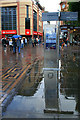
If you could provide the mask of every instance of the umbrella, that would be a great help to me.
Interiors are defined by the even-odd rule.
[[[13,35],[12,38],[16,38],[20,37],[21,38],[23,36],[17,35]]]

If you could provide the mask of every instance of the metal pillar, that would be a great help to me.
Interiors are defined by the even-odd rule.
[[[58,27],[56,28],[55,25],[45,25],[44,30],[44,70],[43,68],[44,72],[44,76],[45,88],[45,111],[50,110],[56,110],[57,112],[58,108],[58,97],[57,82],[57,73],[59,72],[57,72],[59,69],[58,62],[59,62],[58,60],[59,52],[58,48],[59,50],[59,44],[58,39],[59,41],[58,37]],[[52,46],[56,45],[54,46],[57,46],[52,49]],[[57,32],[56,34],[55,29],[57,29],[56,32],[57,30]]]

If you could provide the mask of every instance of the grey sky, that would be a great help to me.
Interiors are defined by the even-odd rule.
[[[46,11],[53,12],[58,12],[56,11],[60,10],[60,5],[58,4],[62,1],[60,0],[39,0],[42,6],[44,6]]]

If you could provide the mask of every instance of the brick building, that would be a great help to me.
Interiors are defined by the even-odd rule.
[[[0,3],[0,8],[1,6],[0,12],[1,10],[0,15],[1,13],[0,18],[0,33],[1,33],[0,37],[4,37],[11,36],[16,34],[24,36],[30,39],[34,37],[37,37],[42,38],[43,36],[43,22],[41,21],[42,17],[43,8],[38,2],[34,3],[34,1],[30,0],[6,0],[8,1],[4,0],[1,0]]]

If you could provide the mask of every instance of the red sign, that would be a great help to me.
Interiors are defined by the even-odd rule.
[[[17,34],[17,31],[15,30],[2,30],[1,33],[4,34]]]
[[[33,35],[37,35],[37,32],[35,31],[33,31]]]
[[[38,35],[42,36],[43,34],[40,32],[38,32]]]
[[[25,29],[25,35],[31,35],[31,30],[29,29]]]

